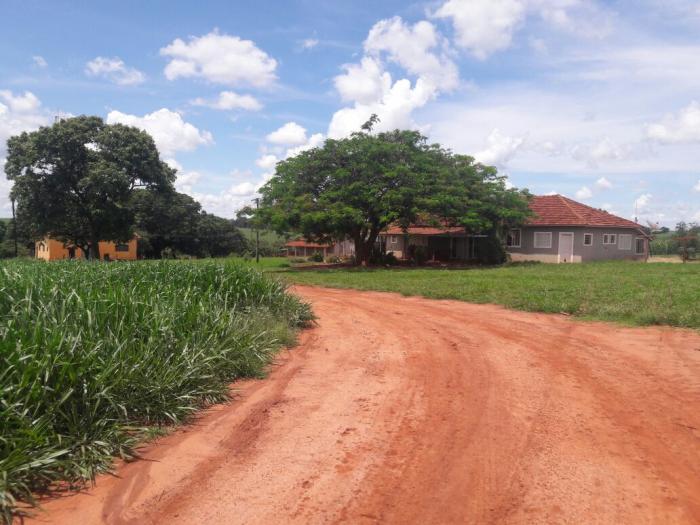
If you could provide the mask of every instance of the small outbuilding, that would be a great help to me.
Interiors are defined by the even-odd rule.
[[[82,259],[86,257],[82,249],[71,244],[47,237],[35,243],[35,257],[39,259],[48,260],[77,259]],[[137,238],[135,237],[127,242],[121,243],[117,243],[109,241],[99,241],[100,257],[104,260],[137,260]]]

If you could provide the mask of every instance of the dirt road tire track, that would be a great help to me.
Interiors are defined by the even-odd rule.
[[[116,476],[102,476],[88,492],[48,501],[37,522],[61,524],[324,523],[700,523],[700,334],[669,328],[626,328],[548,315],[509,311],[500,307],[402,297],[392,294],[300,287],[296,291],[314,304],[320,324],[302,335],[299,348],[283,353],[268,379],[237,384],[241,395],[235,402],[210,409],[199,421],[146,448],[144,460],[120,467]]]

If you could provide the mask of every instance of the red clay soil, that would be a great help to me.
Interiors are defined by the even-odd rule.
[[[140,524],[407,523],[700,523],[700,333],[668,328],[628,328],[549,315],[510,311],[499,307],[402,297],[392,294],[300,287],[296,291],[313,303],[320,325],[303,334],[299,347],[284,353],[268,379],[236,384],[241,396],[233,403],[212,408],[195,424],[178,431],[145,449],[143,460],[119,467],[116,477],[102,476],[88,492],[47,501],[38,522],[57,524],[136,523]]]

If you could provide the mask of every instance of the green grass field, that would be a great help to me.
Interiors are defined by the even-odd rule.
[[[343,269],[297,270],[281,266],[275,267],[273,260],[266,260],[265,265],[267,271],[276,271],[291,283],[397,292],[406,295],[416,295],[433,298],[462,300],[477,303],[493,303],[520,310],[570,314],[586,318],[612,321],[635,325],[650,325],[659,324],[700,329],[700,264],[678,264],[619,262],[606,262],[566,265],[528,264],[491,268],[457,269]]]
[[[293,341],[296,328],[312,320],[310,307],[286,292],[284,285],[245,265],[226,260],[182,261],[151,261],[111,264],[70,261],[49,263],[17,260],[0,262],[0,521],[9,521],[17,506],[33,502],[32,494],[55,486],[58,481],[79,485],[110,468],[113,456],[132,458],[137,442],[162,427],[186,420],[196,409],[227,399],[230,382],[239,377],[260,376],[278,348]]]

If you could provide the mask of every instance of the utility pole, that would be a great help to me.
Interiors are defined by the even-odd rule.
[[[256,232],[256,263],[259,263],[259,228],[256,220],[256,226],[255,224]],[[255,198],[256,208],[257,211],[259,208],[259,198]]]
[[[11,196],[12,211],[13,227],[14,249],[14,257],[17,258],[18,256],[17,232],[17,228],[15,212],[15,200],[14,196]]]

